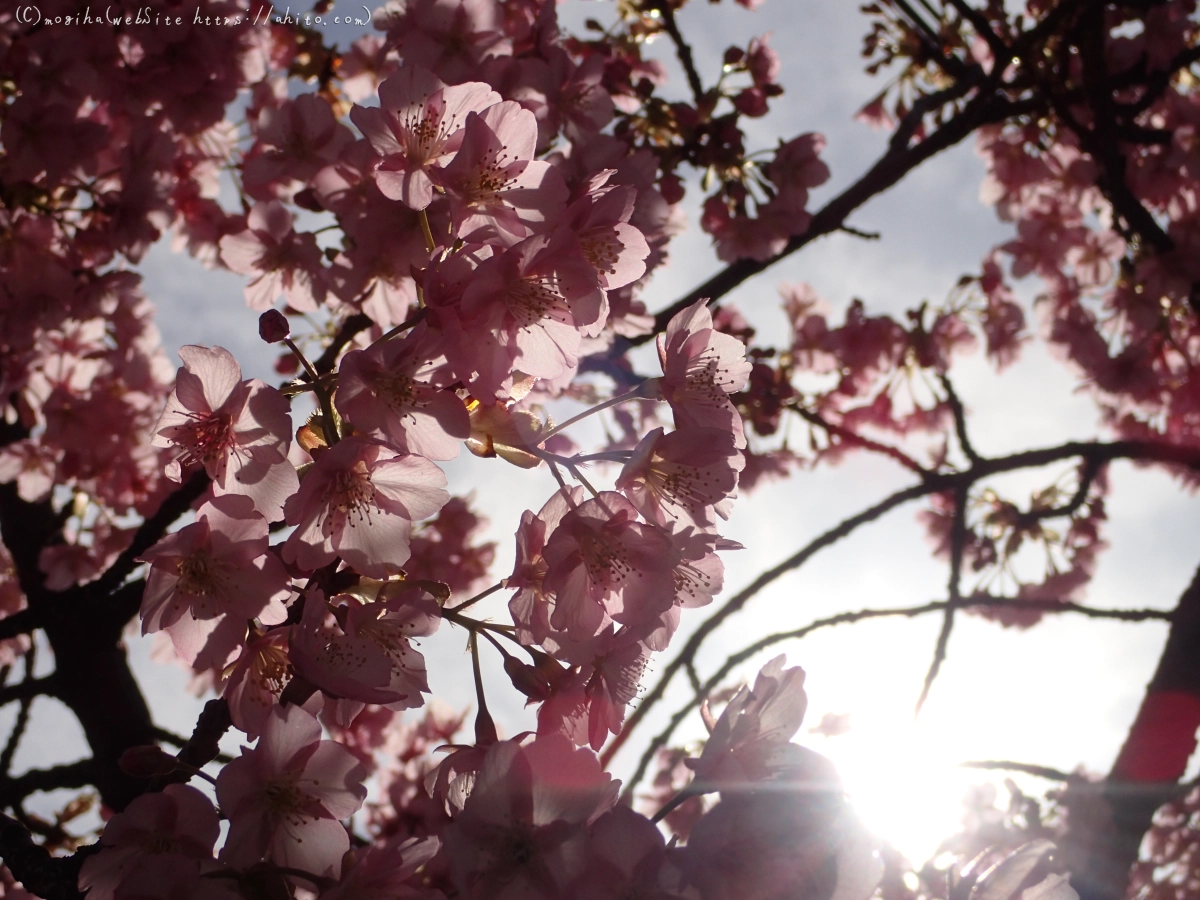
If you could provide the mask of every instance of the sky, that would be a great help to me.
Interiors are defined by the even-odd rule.
[[[1115,757],[1167,636],[1164,622],[1125,624],[1063,616],[1022,632],[960,615],[941,675],[919,719],[912,714],[940,627],[940,618],[878,621],[828,629],[763,655],[739,672],[745,679],[778,651],[807,672],[808,717],[797,739],[834,759],[858,811],[867,824],[918,862],[956,829],[966,788],[998,778],[959,767],[962,761],[997,758],[1103,774]],[[821,239],[729,295],[765,338],[784,333],[776,286],[806,280],[839,313],[852,298],[862,298],[869,310],[897,314],[927,299],[935,304],[1010,231],[977,197],[984,168],[969,142],[938,157],[851,216],[850,225],[882,235],[871,243],[842,234]],[[887,139],[852,117],[884,84],[862,73],[861,42],[868,26],[855,1],[766,0],[757,12],[693,0],[677,19],[693,45],[701,77],[712,79],[725,47],[767,32],[782,57],[784,94],[750,130],[748,145],[756,150],[809,130],[825,134],[832,180],[813,194],[813,209],[854,181],[882,151]],[[945,598],[946,564],[933,559],[913,505],[868,526],[763,591],[706,649],[698,662],[702,677],[729,654],[765,633],[859,608],[915,605]],[[1105,552],[1086,598],[1091,606],[1172,608],[1195,568],[1194,537],[1200,505],[1163,474],[1118,463],[1113,469]],[[831,526],[911,482],[888,462],[864,456],[768,485],[738,500],[725,533],[747,549],[725,555],[727,596]],[[1097,436],[1096,407],[1076,389],[1072,374],[1035,342],[1019,364],[998,377],[981,358],[966,358],[953,369],[978,450],[986,456]],[[209,270],[159,243],[142,266],[146,293],[160,308],[158,323],[169,353],[188,343],[224,345],[240,359],[247,374],[269,379],[274,352],[257,341],[256,314],[244,307],[239,277]],[[550,476],[464,455],[446,466],[452,487],[469,486],[498,543],[497,578],[511,570],[513,532],[523,508],[537,509],[554,489]],[[651,310],[662,308],[721,267],[694,215],[699,192],[692,185],[689,230],[674,242],[671,264],[657,274],[643,297]],[[149,661],[148,640],[130,640],[133,659],[160,725],[188,733],[203,699],[181,698],[185,675]],[[459,709],[474,702],[464,635],[447,628],[425,644],[433,693]],[[17,756],[15,770],[78,758],[84,745],[67,711],[41,700],[33,734]],[[1068,468],[1064,466],[994,482],[1018,501]],[[559,14],[568,25],[611,11],[607,0],[566,0]],[[532,720],[501,691],[491,708],[511,735]],[[849,716],[849,732],[830,739],[807,731],[827,713]],[[666,713],[685,698],[678,688],[631,744],[639,751]],[[624,751],[616,760],[616,775],[630,772],[637,755]],[[702,616],[691,612],[665,661]],[[703,735],[698,715],[680,733],[685,740]],[[652,50],[674,68],[671,48],[662,40]],[[483,610],[503,616],[504,594]],[[1023,786],[1038,790],[1046,784],[1018,777]]]

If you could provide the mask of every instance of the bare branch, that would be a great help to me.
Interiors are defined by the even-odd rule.
[[[77,788],[92,784],[95,771],[96,761],[90,758],[72,763],[55,766],[47,769],[32,769],[18,776],[0,781],[0,808],[8,807],[20,802],[32,793],[63,788]]]
[[[32,643],[24,656],[24,675],[21,683],[11,687],[24,688],[27,693],[20,697],[20,704],[15,722],[3,749],[0,753],[0,778],[6,778],[11,768],[14,755],[28,725],[31,706],[36,693],[35,688],[40,684],[33,676],[37,654],[37,645]],[[4,689],[0,687],[0,696]]]
[[[700,693],[686,703],[672,716],[664,730],[653,738],[643,754],[633,775],[626,783],[622,796],[629,798],[645,774],[658,751],[665,746],[684,719],[739,665],[771,646],[785,641],[801,639],[816,631],[835,626],[880,618],[911,618],[934,612],[943,612],[951,605],[949,601],[937,601],[917,606],[897,608],[867,609],[842,613],[814,621],[798,629],[767,635],[728,657],[717,671],[703,683]],[[1069,601],[1035,600],[1002,597],[974,596],[961,602],[960,609],[1013,606],[1053,613],[1073,613],[1096,619],[1110,619],[1124,621],[1172,621],[1174,612],[1154,609],[1105,609],[1086,606]]]
[[[649,0],[648,7],[659,14],[664,28],[674,44],[679,61],[683,69],[697,108],[702,104],[704,97],[704,88],[695,66],[692,48],[684,39],[676,21],[673,10],[668,0]]]
[[[972,464],[980,462],[982,458],[975,450],[969,436],[966,422],[965,409],[948,376],[944,373],[939,373],[939,379],[947,395],[947,401],[951,409],[955,426],[955,433],[963,452]]]
[[[934,655],[915,708],[915,714],[919,715],[947,654],[949,640],[952,632],[955,613],[962,603],[961,588],[961,573],[967,538],[966,515],[968,496],[967,486],[959,486],[954,493],[954,510],[951,529],[950,546],[950,571],[948,583],[949,600],[944,611],[943,624],[935,648]]]
[[[802,404],[795,402],[786,406],[806,421],[819,427],[848,444],[887,456],[922,477],[926,477],[931,472],[898,448],[865,437],[844,426],[829,421],[820,414],[805,408]]]
[[[83,896],[76,887],[79,870],[87,854],[81,852],[66,858],[55,858],[44,848],[34,843],[28,830],[16,820],[0,812],[0,856],[15,878],[31,893],[46,900],[82,900]]]
[[[698,651],[703,642],[728,618],[739,611],[759,592],[785,574],[801,566],[815,554],[903,504],[932,494],[967,486],[992,475],[1045,465],[1075,457],[1100,463],[1121,458],[1183,466],[1200,470],[1200,449],[1147,441],[1118,441],[1109,443],[1069,442],[1056,447],[1025,451],[1005,457],[984,459],[967,471],[934,473],[921,483],[898,491],[877,504],[847,519],[815,539],[788,558],[760,575],[750,584],[721,604],[692,634],[675,657],[663,669],[657,682],[627,719],[621,734],[616,735],[601,757],[606,765],[649,712],[662,698],[670,681]]]

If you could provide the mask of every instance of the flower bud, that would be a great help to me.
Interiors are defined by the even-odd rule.
[[[259,317],[259,332],[261,339],[268,343],[278,343],[286,339],[290,334],[290,326],[285,316],[276,309],[269,309]]]

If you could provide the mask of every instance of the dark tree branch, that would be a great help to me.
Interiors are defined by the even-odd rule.
[[[32,643],[24,656],[24,675],[21,683],[12,687],[25,689],[19,698],[20,704],[15,722],[3,749],[0,753],[0,778],[7,778],[12,765],[13,758],[28,725],[31,706],[34,698],[39,692],[38,687],[44,687],[33,675],[36,663],[37,653],[37,645]],[[2,700],[5,689],[0,687],[0,702],[7,702]]]
[[[965,409],[948,376],[944,373],[939,373],[939,379],[947,395],[947,400],[952,412],[956,436],[963,452],[972,464],[978,463],[982,459],[974,448],[969,436],[966,420]]]
[[[1196,749],[1196,736],[1200,723],[1200,567],[1178,601],[1160,660],[1129,732],[1102,790],[1111,819],[1108,823],[1074,820],[1063,844],[1073,875],[1072,882],[1084,900],[1118,900],[1123,897],[1129,871],[1138,857],[1139,847],[1158,807],[1184,794],[1189,786],[1179,784]]]
[[[1108,443],[1069,442],[1056,447],[1026,451],[1008,456],[982,460],[970,469],[962,472],[934,473],[921,483],[898,491],[871,507],[848,519],[816,538],[790,557],[760,575],[750,584],[721,604],[691,635],[678,653],[663,669],[658,680],[628,717],[624,727],[601,755],[606,765],[649,712],[662,698],[670,681],[698,651],[703,642],[727,619],[738,612],[759,592],[785,574],[801,566],[815,554],[903,504],[936,493],[967,487],[984,478],[1001,473],[1042,466],[1075,457],[1100,463],[1121,458],[1200,468],[1200,450],[1156,442],[1138,441],[1119,441]]]
[[[0,784],[0,808],[6,808],[19,803],[32,793],[65,788],[77,788],[92,784],[97,764],[95,759],[86,759],[72,763],[55,766],[45,769],[30,770],[18,776],[5,778]]]
[[[961,587],[962,562],[966,547],[967,533],[966,519],[968,496],[968,488],[964,485],[954,491],[954,511],[951,528],[950,549],[950,571],[948,583],[949,600],[946,606],[942,625],[935,648],[933,659],[927,672],[921,692],[914,711],[919,714],[946,658],[950,636],[952,632],[955,614],[962,604]]]
[[[55,858],[44,848],[34,843],[28,830],[18,821],[0,812],[0,856],[15,878],[31,893],[46,900],[82,900],[83,896],[76,885],[85,854],[78,853],[71,857]]]
[[[714,674],[704,682],[699,693],[672,716],[664,730],[654,737],[639,761],[638,766],[623,790],[623,797],[631,797],[636,786],[641,781],[658,751],[665,746],[681,723],[736,667],[771,646],[785,641],[801,639],[816,631],[835,626],[880,618],[912,618],[934,612],[943,612],[952,605],[949,601],[937,601],[918,606],[886,609],[867,609],[842,613],[812,622],[798,629],[767,635],[728,657]],[[998,597],[974,596],[959,603],[959,608],[1017,607],[1055,613],[1073,613],[1096,619],[1110,619],[1122,621],[1170,621],[1175,613],[1153,609],[1104,609],[1089,607],[1069,601],[1038,600]]]
[[[991,24],[982,13],[963,0],[949,0],[950,5],[967,21],[971,24],[976,33],[986,41],[993,55],[994,60],[993,65],[1001,68],[1005,68],[1012,55],[1012,51],[1004,40],[996,33]]]
[[[981,125],[1004,120],[1025,107],[994,93],[997,80],[993,79],[980,84],[977,80],[961,81],[952,88],[934,95],[909,113],[899,126],[887,151],[861,178],[818,211],[803,234],[792,237],[782,251],[766,261],[742,259],[730,265],[656,315],[654,333],[663,331],[672,316],[703,298],[714,302],[751,277],[760,273],[820,237],[843,228],[847,218],[867,201],[889,189],[920,164],[961,141]],[[932,103],[944,104],[963,97],[978,85],[981,90],[960,112],[933,133],[915,145],[908,144]],[[627,344],[638,345],[650,340],[652,334],[631,339]]]
[[[704,88],[695,66],[692,48],[683,37],[678,27],[673,10],[668,0],[649,0],[647,5],[650,10],[658,13],[664,28],[675,46],[677,57],[683,69],[696,106],[700,107],[704,98]]]
[[[224,734],[232,725],[228,704],[223,697],[207,701],[199,717],[191,736],[183,745],[175,757],[189,768],[200,768],[216,759],[220,756],[219,743]],[[155,781],[151,789],[160,790],[170,783],[185,783],[192,777],[189,771],[178,770]]]
[[[786,405],[804,420],[819,427],[849,445],[858,447],[887,456],[921,477],[925,477],[931,472],[902,451],[895,447],[865,437],[844,426],[831,422],[818,413],[807,409],[801,404],[796,402]]]

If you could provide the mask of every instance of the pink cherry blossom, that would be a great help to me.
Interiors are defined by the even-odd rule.
[[[336,878],[340,874],[342,857],[349,848],[349,837],[339,821],[356,813],[367,793],[361,783],[367,772],[353,754],[334,741],[321,740],[321,728],[316,718],[295,705],[274,708],[263,727],[263,733],[254,749],[244,749],[241,756],[227,764],[217,777],[217,797],[222,811],[230,818],[229,832],[219,857],[223,863],[244,869],[265,858],[279,865]]]
[[[565,514],[546,542],[544,554],[548,567],[543,584],[546,590],[555,593],[555,607],[550,619],[552,626],[576,640],[585,640],[598,632],[610,620],[629,625],[642,625],[652,622],[674,602],[672,571],[679,557],[665,532],[638,521],[636,509],[619,493],[602,491],[598,497],[587,501]]]
[[[587,852],[587,825],[614,805],[618,784],[602,771],[596,758],[588,749],[576,749],[561,735],[540,736],[526,748],[515,741],[496,742],[489,750],[465,806],[443,835],[453,881],[462,896],[471,900],[556,900],[566,895],[567,886],[583,871]]]
[[[383,194],[393,200],[399,200],[413,209],[426,209],[435,195],[429,170],[446,164],[454,156],[463,140],[463,128],[468,113],[479,113],[502,100],[487,84],[474,82],[448,87],[428,70],[416,65],[406,65],[379,86],[379,108],[354,107],[351,118],[384,161],[376,173],[376,182]]]
[[[181,452],[181,462],[201,464],[214,483],[214,494],[246,494],[269,521],[278,518],[285,498],[294,492],[298,481],[294,467],[286,460],[286,451],[292,437],[288,403],[279,392],[256,379],[241,381],[241,368],[228,350],[188,345],[178,351],[185,364],[177,374],[176,385],[158,422],[152,444],[158,447],[177,447]],[[176,481],[181,480],[180,460],[169,465],[167,475]]]
[[[657,900],[694,900],[699,896],[683,883],[683,874],[673,855],[679,851],[667,851],[662,833],[650,820],[626,806],[618,804],[594,822],[591,828],[589,868],[579,882],[574,895],[579,900],[623,900],[630,897],[645,897]]]
[[[651,431],[642,439],[615,483],[647,520],[671,529],[675,521],[705,527],[715,525],[715,514],[727,517],[731,498],[736,489],[738,473],[744,465],[742,455],[735,449],[732,435],[726,430],[711,428],[694,428],[667,434],[660,428]]]
[[[397,50],[406,63],[424,66],[449,83],[465,82],[477,74],[481,65],[487,58],[497,55],[510,56],[513,48],[501,29],[501,12],[492,0],[391,0],[381,11],[376,27],[387,30],[389,41]]]
[[[468,113],[461,145],[455,157],[442,168],[431,173],[436,183],[446,191],[450,203],[455,235],[467,242],[511,242],[541,230],[564,211],[568,191],[561,176],[550,163],[535,159],[537,128],[535,116],[512,101],[503,101],[479,113]]]
[[[244,166],[245,188],[255,196],[271,196],[271,184],[304,184],[319,170],[336,159],[341,151],[353,139],[349,129],[337,121],[328,101],[320,95],[308,93],[263,111],[257,122],[258,153],[249,157]]]
[[[445,476],[437,466],[420,456],[399,454],[377,441],[350,436],[322,453],[284,509],[287,523],[298,526],[282,546],[283,560],[310,571],[330,563],[338,555],[364,575],[382,579],[398,572],[409,555],[408,545],[412,522],[435,514],[448,499]]]
[[[88,893],[89,900],[111,900],[116,889],[155,856],[166,855],[190,869],[194,877],[200,873],[196,861],[210,860],[219,832],[219,821],[212,802],[196,789],[186,785],[170,784],[160,792],[143,794],[132,801],[126,809],[108,821],[100,838],[101,851],[85,860],[79,875],[79,887]]]
[[[745,358],[745,347],[734,338],[714,330],[711,315],[703,299],[671,318],[665,333],[657,338],[658,353],[664,372],[660,385],[664,398],[671,404],[677,430],[692,427],[712,427],[724,430],[733,435],[735,448],[746,447],[741,418],[728,396],[743,389],[752,367]]]
[[[439,900],[443,896],[440,892],[421,887],[414,877],[418,870],[429,862],[439,850],[441,844],[436,837],[412,838],[400,835],[382,844],[375,844],[357,851],[354,865],[337,886],[321,894],[321,900]]]
[[[222,695],[228,704],[232,723],[252,739],[258,737],[271,710],[278,704],[280,695],[293,675],[288,653],[288,628],[278,628],[250,638],[242,648],[238,657],[226,670],[227,674],[222,689]]]
[[[471,436],[467,409],[453,391],[443,389],[433,382],[441,352],[438,336],[421,325],[404,337],[377,342],[367,349],[348,352],[341,362],[335,402],[339,411],[360,430],[387,443],[398,450],[437,460],[451,459],[458,454],[461,441]]]
[[[272,200],[254,205],[247,217],[245,231],[223,237],[220,242],[221,259],[233,272],[251,277],[244,290],[247,306],[259,312],[268,309],[282,293],[290,305],[299,311],[314,312],[325,299],[325,287],[320,251],[312,234],[294,232],[293,227],[294,217],[278,200]]]
[[[804,897],[816,892],[833,900],[870,900],[883,873],[883,864],[875,855],[873,842],[847,806],[834,768],[828,760],[811,751],[797,747],[797,762],[771,790],[743,793],[731,792],[694,825],[680,859],[686,882],[696,889],[703,900],[725,900],[730,897],[748,900],[774,900],[781,897]]]
[[[292,628],[289,654],[298,674],[333,697],[383,705],[396,710],[422,706],[428,687],[424,657],[413,647],[413,639],[435,633],[442,619],[436,600],[421,587],[400,581],[360,588],[361,598],[346,594],[336,595],[328,605],[319,590],[306,597],[303,620]]]
[[[807,706],[807,697],[803,687],[805,673],[799,666],[784,670],[785,656],[780,655],[765,665],[757,675],[753,689],[743,685],[711,728],[710,734],[700,758],[688,761],[698,780],[714,786],[742,786],[771,779],[794,763],[799,747],[788,742],[801,725]]]
[[[290,578],[276,556],[268,550],[268,524],[247,497],[227,493],[211,499],[198,510],[195,522],[161,539],[138,559],[151,564],[141,608],[143,634],[166,629],[181,657],[198,668],[222,667],[242,637],[247,619],[259,618],[265,624],[278,624],[287,617],[283,602],[290,594]],[[231,627],[235,635],[223,634]]]
[[[528,510],[523,513],[516,535],[516,555],[513,572],[505,582],[506,587],[518,589],[510,600],[509,607],[517,632],[518,639],[525,644],[541,644],[550,632],[549,616],[552,606],[552,598],[545,588],[545,578],[549,565],[543,555],[546,539],[557,527],[563,516],[583,500],[583,488],[577,488],[569,494],[570,499],[561,491],[555,492],[536,515]]]
[[[481,263],[463,292],[461,304],[434,319],[453,317],[456,328],[447,342],[447,352],[458,375],[480,398],[506,394],[514,369],[536,378],[557,378],[576,368],[581,337],[598,334],[607,316],[607,301],[588,264],[574,252],[567,236],[534,235]]]
[[[583,193],[566,209],[562,226],[573,234],[583,255],[595,270],[598,283],[606,290],[616,289],[637,281],[646,272],[646,260],[650,253],[650,247],[641,231],[629,223],[635,208],[638,192],[631,184],[607,184],[616,170],[605,170],[589,180]]]

